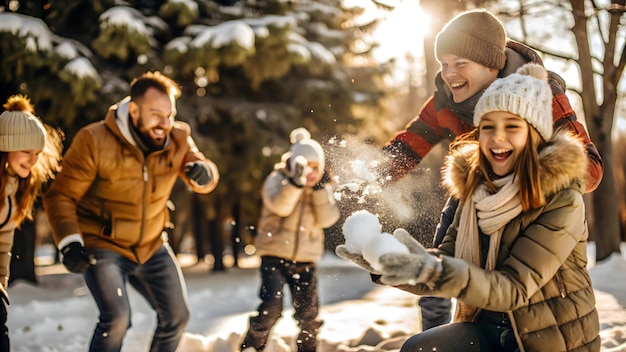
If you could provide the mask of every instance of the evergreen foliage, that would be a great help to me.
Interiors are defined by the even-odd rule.
[[[9,1],[0,14],[0,101],[15,93],[28,94],[36,106],[37,113],[47,122],[64,129],[69,143],[76,130],[90,122],[103,118],[108,106],[126,96],[129,80],[147,70],[159,70],[180,82],[183,94],[178,103],[178,119],[191,123],[198,147],[219,166],[222,178],[216,192],[202,198],[208,220],[224,223],[233,208],[240,208],[243,225],[255,225],[258,214],[262,181],[289,146],[288,135],[293,128],[304,126],[323,144],[330,138],[357,131],[364,137],[383,140],[391,133],[376,126],[372,119],[384,116],[383,103],[389,91],[382,82],[391,66],[374,62],[370,55],[373,45],[367,33],[376,26],[376,20],[359,25],[354,19],[364,11],[359,7],[348,7],[338,0],[250,0],[242,1],[180,0],[103,0],[91,1],[60,0],[36,2],[40,7],[26,6],[24,1]],[[190,202],[186,192],[175,193],[176,206],[184,211]]]

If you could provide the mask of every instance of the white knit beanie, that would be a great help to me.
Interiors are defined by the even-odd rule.
[[[32,114],[34,110],[29,99],[21,95],[15,95],[10,97],[3,106],[6,110],[0,116],[0,151],[7,152],[31,150],[42,151],[44,146],[46,135],[46,131],[42,123],[37,117]]]
[[[487,88],[477,103],[474,112],[474,125],[478,126],[482,117],[489,112],[498,111],[506,111],[519,116],[524,119],[535,128],[545,141],[550,140],[553,134],[552,109],[552,94],[548,82],[548,73],[541,65],[530,63],[519,68],[516,73],[496,80]]]
[[[319,143],[311,138],[311,134],[306,128],[301,127],[293,130],[290,134],[290,141],[292,145],[290,149],[290,156],[303,156],[308,161],[317,162],[320,171],[320,175],[322,174],[325,167],[325,158],[323,149]]]

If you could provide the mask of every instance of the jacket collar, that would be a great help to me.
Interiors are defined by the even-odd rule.
[[[580,187],[581,193],[584,188],[584,181],[587,170],[588,159],[582,142],[576,137],[565,131],[557,131],[552,138],[539,153],[541,186],[544,194],[550,196],[565,188],[572,187]],[[470,156],[479,151],[477,142],[463,146],[453,151],[447,156],[442,170],[443,180],[443,186],[448,189],[451,195],[458,199],[462,195],[467,183],[468,173],[475,169],[468,162]]]
[[[129,109],[130,97],[126,97],[121,101],[117,104],[116,115],[115,121],[123,137],[130,143],[135,146],[137,146],[137,144],[131,133],[130,128],[130,122]]]

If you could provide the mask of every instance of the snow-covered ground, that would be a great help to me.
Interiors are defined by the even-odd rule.
[[[393,288],[372,284],[367,273],[354,265],[328,253],[319,263],[319,274],[322,305],[321,316],[325,322],[320,333],[320,352],[377,351],[397,351],[406,337],[420,331],[419,311],[416,302],[418,297]],[[9,289],[12,303],[9,308],[9,327],[14,352],[61,352],[86,351],[97,316],[97,310],[80,275],[69,274],[59,265],[38,268],[39,286],[17,282]],[[224,352],[235,351],[246,328],[248,315],[253,312],[259,302],[257,295],[260,279],[254,256],[240,262],[242,268],[231,268],[224,272],[214,273],[203,263],[184,267],[192,316],[178,351],[191,352],[201,351]],[[601,319],[602,351],[626,351],[626,258],[615,254],[590,269]],[[132,326],[126,337],[122,351],[126,352],[147,351],[155,322],[155,316],[141,296],[131,291],[131,302],[133,309]],[[271,337],[267,352],[293,352],[293,341],[297,331],[290,306],[286,300],[286,309]]]

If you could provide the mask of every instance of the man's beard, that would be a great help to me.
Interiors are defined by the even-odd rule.
[[[138,127],[131,123],[131,125],[135,132],[135,134],[140,140],[143,145],[147,148],[152,151],[157,150],[162,150],[164,146],[167,139],[166,137],[156,140],[151,137],[148,130],[145,128],[140,117],[137,121]]]

